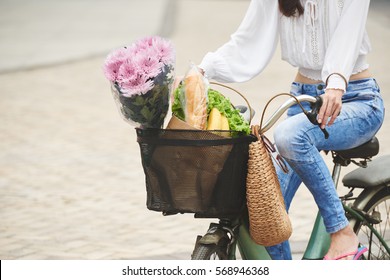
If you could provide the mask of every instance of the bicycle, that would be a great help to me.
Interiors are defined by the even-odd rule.
[[[368,252],[361,259],[374,260],[390,260],[390,173],[388,169],[390,162],[390,155],[383,156],[372,160],[379,152],[379,141],[375,136],[372,140],[358,147],[349,150],[339,151],[329,151],[332,155],[334,165],[332,174],[334,183],[338,186],[341,168],[355,162],[359,167],[345,175],[342,180],[344,186],[349,188],[349,192],[340,198],[342,202],[347,216],[354,231],[358,235],[360,242],[368,248]],[[271,258],[264,247],[253,242],[249,233],[248,213],[244,212],[241,216],[220,218],[218,223],[211,223],[206,234],[202,236],[197,236],[195,246],[191,256],[192,260],[228,259],[232,260],[236,259],[236,251],[239,250],[242,259],[251,260],[267,260]],[[330,238],[326,231],[321,217],[318,213],[305,251],[302,260],[317,260],[322,259],[326,253],[330,243]],[[321,105],[321,98],[303,95],[295,98],[291,98],[278,108],[265,124],[260,132],[264,133],[271,128],[289,107],[300,102],[310,102],[313,109],[307,115],[310,121],[316,124],[316,113]],[[357,196],[353,195],[356,189],[362,190]],[[326,138],[327,132],[323,130]]]

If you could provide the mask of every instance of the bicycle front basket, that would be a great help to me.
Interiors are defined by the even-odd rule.
[[[256,139],[252,136],[234,133],[234,137],[227,138],[208,131],[197,130],[159,129],[145,129],[137,128],[137,140],[140,146],[142,162],[145,176],[147,195],[147,209],[169,213],[194,213],[206,217],[219,217],[237,215],[244,209],[246,201],[246,194],[245,190],[249,144]]]

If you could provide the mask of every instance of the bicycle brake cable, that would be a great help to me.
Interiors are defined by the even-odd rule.
[[[289,93],[279,93],[270,99],[266,104],[261,117],[259,133],[261,131],[264,117],[265,116],[265,112],[270,103],[275,99],[280,96],[288,96],[295,99],[295,100],[300,107],[303,112],[307,117],[312,124],[319,126],[319,127],[324,134],[325,139],[329,139],[329,134],[325,128],[323,129],[317,120],[317,116],[319,108],[322,106],[322,99],[320,96],[316,96],[316,101],[315,103],[311,105],[312,109],[311,111],[307,111],[302,105],[300,101],[299,101],[297,97]]]

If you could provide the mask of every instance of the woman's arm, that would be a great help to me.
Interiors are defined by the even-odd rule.
[[[325,60],[322,72],[322,79],[327,82],[326,90],[323,96],[323,104],[318,115],[318,120],[322,128],[333,123],[341,111],[342,101],[342,96],[346,89],[348,80],[351,75],[360,51],[363,40],[370,0],[345,0],[342,13],[336,28],[333,34],[326,53]]]
[[[341,16],[333,33],[326,52],[322,74],[323,81],[328,80],[328,88],[340,89],[345,91],[345,82],[342,76],[348,81],[359,55],[363,40],[369,7],[370,0],[345,0]],[[340,73],[341,75],[335,75],[329,76],[333,73]]]
[[[214,52],[208,52],[203,59],[199,67],[204,70],[208,78],[223,82],[243,82],[251,79],[257,75],[263,70],[270,60],[276,48],[278,40],[278,21],[279,13],[277,0],[252,0],[244,18],[237,31],[233,34],[228,42]]]

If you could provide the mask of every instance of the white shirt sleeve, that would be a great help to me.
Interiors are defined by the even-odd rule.
[[[326,53],[324,63],[322,70],[322,78],[324,82],[331,73],[339,73],[345,77],[348,82],[359,54],[359,51],[361,47],[365,32],[365,28],[369,7],[370,0],[345,0],[343,9],[336,27],[329,43]],[[341,89],[345,91],[345,82],[343,78],[338,75],[333,75],[329,77],[327,88],[337,89]]]
[[[232,34],[230,40],[214,52],[207,53],[203,59],[199,67],[203,69],[209,79],[214,79],[221,82],[242,82],[250,80],[261,72],[266,66],[272,57],[276,48],[278,41],[278,21],[279,13],[277,0],[252,0],[244,18],[236,32]]]

